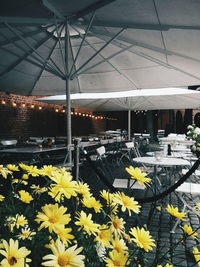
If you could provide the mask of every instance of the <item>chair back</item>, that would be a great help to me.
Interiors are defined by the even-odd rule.
[[[132,142],[128,142],[126,143],[125,144],[126,148],[130,149],[134,148],[134,143]]]
[[[103,156],[106,152],[105,148],[106,147],[102,146],[98,148],[97,147],[96,151],[99,157]]]
[[[17,144],[17,140],[3,140],[1,141],[0,142],[3,146],[13,146]]]

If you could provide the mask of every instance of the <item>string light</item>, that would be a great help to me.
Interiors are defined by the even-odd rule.
[[[55,111],[57,114],[59,111],[59,109],[56,108]]]
[[[4,105],[7,103],[5,102],[7,101],[3,100],[0,102]]]
[[[31,109],[34,109],[35,105],[33,104],[30,105]]]
[[[26,106],[26,104],[24,103],[20,106],[23,108],[27,107]]]
[[[40,106],[37,108],[40,110],[42,110],[42,107]]]
[[[13,107],[16,107],[17,105],[14,101],[12,104]]]

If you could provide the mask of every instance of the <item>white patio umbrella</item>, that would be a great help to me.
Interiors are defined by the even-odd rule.
[[[68,144],[71,145],[70,97],[70,93],[123,91],[141,88],[154,88],[176,86],[198,85],[200,81],[199,69],[200,65],[200,37],[199,33],[200,25],[200,2],[196,0],[139,0],[54,0],[31,0],[27,1],[21,0],[2,0],[0,11],[0,91],[29,95],[49,95],[66,93],[68,115],[67,126]]]
[[[128,110],[128,134],[130,139],[130,131],[131,127],[130,123],[131,119],[131,110],[153,110],[176,109],[196,109],[200,108],[200,91],[189,90],[182,88],[163,88],[159,89],[145,89],[129,91],[108,93],[93,93],[71,94],[71,103],[72,107],[77,108],[83,108],[88,109],[94,111],[119,111]],[[36,100],[40,101],[53,104],[58,104],[65,105],[65,95],[56,95],[52,96],[39,98]]]

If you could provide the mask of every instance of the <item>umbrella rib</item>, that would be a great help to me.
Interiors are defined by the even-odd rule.
[[[185,59],[193,60],[197,62],[200,62],[200,59],[195,58],[185,55],[181,53],[175,52],[170,50],[166,50],[166,52],[164,49],[156,47],[152,45],[147,44],[142,42],[139,42],[135,40],[131,40],[126,37],[117,37],[118,41],[127,42],[125,43],[134,44],[136,46],[151,50],[159,53],[163,54],[167,53],[167,55],[173,55],[181,57]],[[106,33],[105,31],[99,30],[93,28],[91,31],[94,33],[92,34],[101,35],[102,35],[108,38],[110,38],[110,33]],[[125,44],[119,43],[120,45],[120,47]],[[165,62],[165,66],[167,67],[167,65]],[[113,43],[116,42],[115,40]],[[131,50],[130,51],[131,53]]]
[[[120,103],[122,102],[118,100],[120,99],[113,98],[112,101],[114,102],[118,105],[123,108],[128,109],[126,105],[124,103]]]
[[[117,41],[113,42],[113,44],[117,44],[118,43],[117,47],[118,46],[122,46],[127,47],[127,50],[132,53],[140,56],[147,59],[160,65],[169,69],[172,69],[187,75],[198,80],[200,80],[200,77],[197,76],[185,71],[170,64],[166,64],[166,63],[158,59],[148,55],[142,52],[141,52],[134,50],[129,50],[130,48],[126,45],[119,42],[115,42]],[[135,43],[134,45],[132,42],[132,46],[136,46],[135,45],[139,46],[139,45]],[[127,43],[131,44],[131,41],[127,42]],[[106,33],[103,34],[106,36]],[[100,35],[102,35],[101,33]],[[97,34],[98,36],[98,33]]]
[[[123,48],[119,51],[100,61],[93,65],[85,69],[81,72],[75,74],[74,77],[72,74],[72,78],[76,77],[78,75],[85,73],[89,70],[92,69],[97,66],[114,57],[117,55],[118,55],[127,50],[131,48],[133,45],[131,45],[125,48]]]
[[[116,34],[106,43],[95,53],[79,67],[77,71],[71,75],[72,80],[83,67],[84,69],[85,64],[86,65],[95,57],[104,49],[115,39],[126,29],[122,29]]]
[[[9,72],[24,60],[25,60],[34,65],[41,67],[44,64],[43,63],[42,61],[38,59],[38,62],[40,62],[42,65],[41,65],[36,62],[33,61],[27,58],[29,56],[31,56],[32,50],[32,49],[26,52],[25,55],[22,56],[5,48],[2,48],[1,46],[0,50],[1,49],[18,57],[19,59],[12,64],[7,67],[4,71],[0,73],[0,77],[4,75]],[[41,45],[49,39],[49,37],[47,37],[44,39],[35,46],[35,49],[39,48]],[[45,69],[48,71],[56,75],[58,75],[58,74],[54,72],[54,71],[50,69]],[[16,46],[22,50],[22,49],[19,45],[15,44],[15,46]]]
[[[93,21],[96,14],[96,12],[93,12],[93,13],[90,19],[89,23],[87,27],[84,35],[82,39],[81,43],[79,47],[76,55],[72,66],[69,73],[69,78],[72,72],[73,68],[74,67],[77,60],[82,47],[85,40],[88,34],[88,33]]]
[[[0,47],[7,45],[11,43],[13,43],[21,39],[18,37],[12,37],[14,38],[10,38],[5,40],[1,42],[0,43]],[[22,35],[24,39],[25,38],[33,35],[39,34],[37,33],[41,33],[41,29],[37,30],[36,30],[29,32],[27,32]]]
[[[161,21],[160,20],[158,12],[156,5],[155,0],[153,0],[153,3],[156,14],[160,28],[161,39],[162,39],[163,44],[165,52],[165,54],[167,65],[168,63],[168,59],[166,51],[166,47],[163,34]]]
[[[110,101],[110,99],[108,99],[106,100],[102,103],[98,105],[95,109],[96,110],[97,110],[104,105]]]
[[[27,58],[22,59],[32,64],[41,68],[44,67],[42,66],[44,65],[40,64],[39,63]],[[17,57],[21,58],[21,56],[12,51],[9,50],[5,48],[0,48],[2,50],[6,51],[6,52],[11,54]],[[58,76],[55,72],[49,69],[45,68],[46,71],[53,74]],[[12,69],[14,68],[14,64],[13,63],[13,67],[8,67],[11,69],[8,71],[6,73],[10,71]],[[16,64],[17,65],[20,63]],[[1,78],[1,73],[0,76]],[[63,77],[61,77],[59,76],[61,78]]]
[[[73,62],[74,62],[74,58],[72,46],[71,39],[69,36],[69,44],[71,52],[71,54]],[[81,93],[80,85],[79,80],[79,79],[80,78],[76,77],[77,80],[79,93]],[[75,72],[76,71],[76,67],[74,63]],[[69,73],[68,76],[69,77],[70,77]]]
[[[63,74],[61,70],[55,62],[50,58],[49,60],[50,60],[55,67],[55,68],[48,62],[46,65],[48,64],[49,66],[47,68],[54,70],[55,73],[57,69],[57,73],[60,72],[62,76],[62,74]],[[33,58],[37,61],[40,59],[32,54],[29,56]],[[46,63],[46,59],[44,57],[45,62],[42,61],[44,60],[40,60],[42,65]],[[52,38],[53,34],[52,36],[51,33],[47,32],[48,31],[44,31],[49,35],[50,34],[50,38]],[[36,40],[32,37],[30,37],[34,40]],[[21,30],[20,32],[22,32]],[[56,37],[55,39],[57,39]],[[20,46],[19,48],[21,48]],[[56,31],[56,28],[55,29]],[[62,29],[61,30],[62,32]]]
[[[62,33],[62,31],[64,27],[64,25],[63,25],[59,34],[58,29],[58,27],[56,18],[55,16],[55,20],[56,30],[57,35],[60,51],[62,60],[64,69],[65,69],[65,73],[67,73],[66,68],[66,66],[64,57],[61,45],[60,36]]]
[[[31,95],[33,90],[34,90],[35,86],[37,82],[40,78],[42,74],[45,69],[45,67],[47,63],[44,63],[43,67],[42,68],[39,73],[39,74],[34,82],[34,83],[31,90],[29,91],[28,95]],[[47,58],[48,61],[51,56],[57,44],[58,40],[55,40],[55,42]]]
[[[103,56],[100,52],[99,55],[99,56],[103,58],[109,65],[121,75],[125,78],[130,82],[137,88],[137,86],[134,82],[133,80],[132,80],[117,67]],[[97,49],[91,44],[86,40],[84,41],[93,49],[95,50],[93,51],[97,51]],[[79,30],[78,30],[74,27],[72,25],[72,29],[73,28],[77,31],[78,31],[79,34],[81,38],[83,38],[82,35]]]
[[[105,6],[106,5],[110,4],[115,1],[117,0],[99,0],[99,1],[93,4],[92,4],[80,11],[76,14],[72,16],[71,17],[72,20],[76,20],[80,18],[81,17],[83,17],[89,13],[90,13]],[[68,19],[70,19],[69,17]]]
[[[42,61],[43,59],[44,64],[46,62],[45,58],[44,58],[37,52],[35,48],[31,45],[18,33],[12,28],[14,27],[12,27],[7,23],[4,24],[10,29],[11,33],[12,32],[16,35],[20,37],[20,38],[32,51],[32,52],[36,53],[36,56],[37,54]],[[61,73],[59,74],[64,75],[62,71],[60,69],[59,71]],[[48,61],[48,65],[49,65],[51,66],[49,67],[54,67],[50,65],[49,62]],[[57,71],[55,68],[52,68],[56,71]],[[47,40],[49,39],[49,35],[47,39]],[[54,30],[55,32],[55,29]]]
[[[94,27],[100,27],[119,28],[136,29],[153,30],[157,31],[160,30],[160,26],[156,24],[152,24],[148,23],[149,24],[141,23],[133,23],[127,22],[129,23],[116,21],[115,22],[107,21],[96,21],[95,19],[95,21],[93,24]],[[200,26],[184,25],[163,24],[162,24],[162,29],[163,31],[167,31],[170,29],[176,29],[193,30],[200,30]],[[86,19],[80,23],[83,25],[84,25],[88,23],[88,20]]]
[[[155,107],[156,110],[158,108],[147,98],[149,97],[141,96],[142,100],[143,99],[145,100],[137,106],[135,107],[137,108],[141,106],[141,105],[147,101],[148,102],[154,107]]]

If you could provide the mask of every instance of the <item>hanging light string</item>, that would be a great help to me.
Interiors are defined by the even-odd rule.
[[[6,101],[5,99],[1,99],[0,101],[0,105],[4,105],[9,106],[15,108],[23,108],[34,110],[38,110],[40,111],[44,109],[44,107],[47,108],[49,108],[45,106],[37,103],[31,103],[27,104],[23,102],[17,102],[11,99],[12,100]],[[94,115],[90,113],[77,111],[72,111],[70,115],[75,116],[89,118],[96,120],[117,120],[117,118],[107,117],[100,115]],[[53,107],[54,111],[57,113],[66,113],[66,112],[65,108],[61,108],[56,106],[57,107]]]

